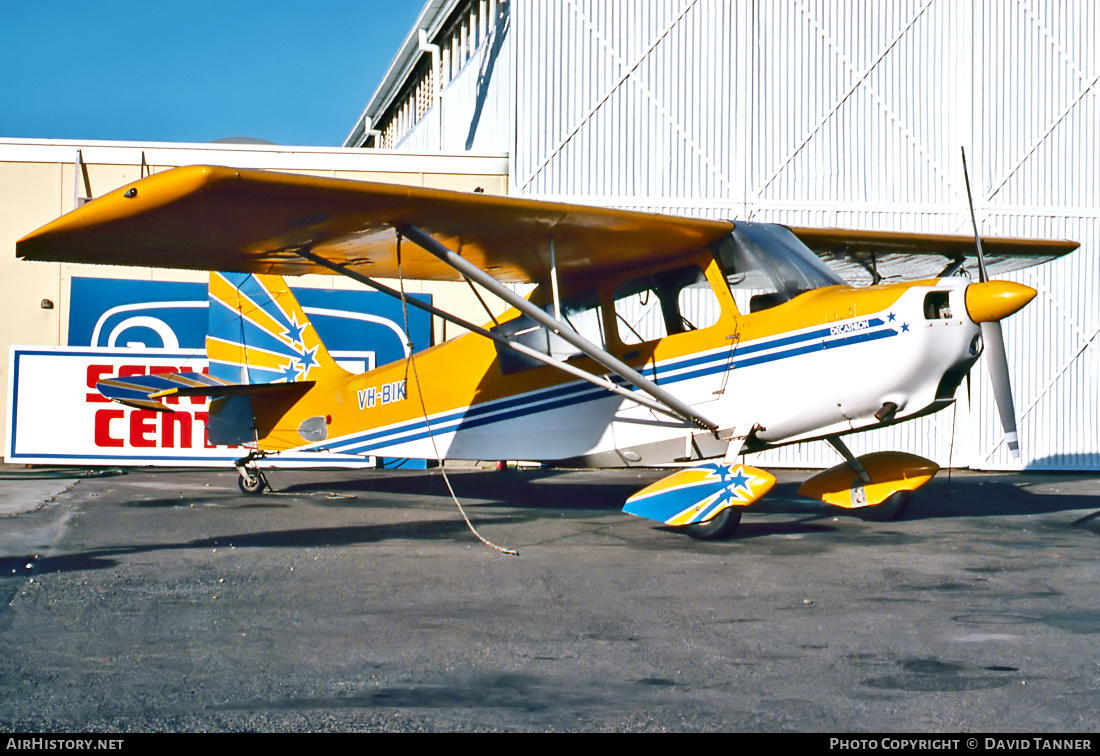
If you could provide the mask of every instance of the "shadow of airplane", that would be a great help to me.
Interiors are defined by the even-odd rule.
[[[1100,509],[1100,477],[1088,474],[1073,475],[1041,473],[951,474],[943,473],[916,493],[902,520],[960,517],[1021,515]],[[643,469],[617,470],[572,470],[537,468],[504,471],[468,470],[448,473],[457,495],[476,504],[498,504],[519,509],[549,507],[566,511],[584,509],[619,510],[630,495],[667,474],[667,470]],[[321,483],[296,483],[281,489],[281,493],[302,494],[319,489],[346,493],[449,496],[440,471],[436,469],[373,474],[361,477],[329,479]],[[769,494],[746,511],[759,514],[794,514],[824,516],[858,516],[857,511],[834,507],[799,495],[797,490],[806,473],[780,472],[780,480]],[[1033,485],[1054,479],[1071,482],[1096,481],[1096,494],[1053,493],[1031,490]]]
[[[395,540],[436,541],[465,539],[468,533],[465,523],[459,518],[448,520],[437,519],[379,525],[347,526],[237,533],[184,541],[101,548],[54,556],[37,556],[27,555],[0,558],[0,576],[32,577],[45,574],[109,568],[118,566],[118,558],[138,554],[182,550],[229,548],[241,549],[256,548],[281,548],[296,549],[346,547]],[[478,525],[483,526],[515,522],[525,518],[512,516],[479,518]]]
[[[543,468],[502,472],[474,470],[447,473],[462,504],[476,513],[476,526],[516,525],[565,516],[577,520],[601,518],[620,510],[627,496],[667,474],[661,470],[568,470]],[[238,533],[178,542],[99,548],[71,554],[41,557],[28,555],[0,558],[0,578],[116,567],[119,557],[159,551],[221,548],[285,548],[296,549],[353,546],[395,540],[439,541],[467,539],[468,530],[461,518],[434,518],[417,521]],[[1068,488],[1100,491],[1100,481],[1089,475],[1068,476],[1042,473],[944,475],[917,492],[902,520],[921,520],[966,517],[997,517],[1072,512],[1083,512],[1072,524],[1100,534],[1100,494],[1048,492],[1051,481],[1066,483]],[[308,480],[276,489],[277,505],[271,496],[249,496],[228,488],[206,489],[205,500],[239,508],[289,506],[307,501],[314,506],[344,509],[413,506],[422,506],[424,502],[405,502],[403,497],[439,497],[435,506],[450,499],[440,470],[372,471],[369,475],[345,470],[308,474]],[[843,515],[858,518],[859,514],[798,496],[797,489],[804,474],[783,472],[782,479],[767,497],[754,505],[731,541],[704,543],[684,538],[645,544],[644,548],[680,550],[686,548],[708,551],[748,540],[782,535],[828,533],[838,529],[826,521]],[[140,508],[184,507],[188,499],[163,497],[124,502],[121,506]],[[783,516],[768,519],[754,515]]]

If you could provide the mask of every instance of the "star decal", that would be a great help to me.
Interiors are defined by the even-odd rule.
[[[302,371],[300,365],[302,364],[297,360],[291,360],[289,364],[279,367],[279,369],[282,373],[282,378],[275,381],[276,382],[282,380],[288,383],[295,382]]]
[[[725,491],[734,499],[740,501],[744,501],[746,496],[750,498],[753,494],[752,489],[752,484],[755,480],[755,478],[745,473],[743,466],[738,466],[735,472],[732,466],[726,468],[726,472],[721,479],[728,484]]]
[[[888,314],[888,322],[894,322],[896,318],[895,314],[891,312],[891,313]]]
[[[296,313],[291,313],[291,324],[286,331],[282,332],[282,336],[291,342],[292,347],[298,350],[305,350],[305,345],[303,339],[303,333],[308,323],[299,324],[297,320]]]
[[[902,327],[902,333],[905,333],[909,331],[909,325],[907,324],[902,324],[901,329]]]
[[[300,364],[302,368],[302,373],[301,377],[303,380],[307,378],[309,372],[313,367],[317,367],[319,363],[315,356],[319,348],[319,345],[310,350],[304,351],[301,354]]]

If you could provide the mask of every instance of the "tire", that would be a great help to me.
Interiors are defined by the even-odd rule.
[[[741,520],[741,510],[735,507],[727,507],[709,521],[682,526],[683,532],[693,538],[701,540],[723,540],[732,535],[739,525]]]
[[[246,470],[246,476],[238,475],[237,480],[238,486],[241,491],[246,494],[260,494],[267,486],[266,480],[262,473],[257,470]]]
[[[912,498],[912,491],[904,490],[892,494],[880,504],[862,508],[859,515],[864,521],[879,522],[888,522],[900,519],[906,510]]]

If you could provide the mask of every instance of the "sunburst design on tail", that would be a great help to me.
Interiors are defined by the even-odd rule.
[[[340,376],[347,374],[332,359],[298,302],[280,276],[231,273],[211,273],[209,287],[209,323],[206,344],[211,376],[236,384],[286,383],[323,380],[327,375]]]

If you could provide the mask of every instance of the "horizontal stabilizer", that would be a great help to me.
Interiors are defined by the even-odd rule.
[[[163,399],[174,396],[201,396],[220,397],[277,393],[291,393],[300,394],[313,385],[313,381],[291,383],[241,384],[232,384],[205,374],[192,372],[179,374],[158,374],[113,378],[98,382],[96,386],[102,395],[112,400],[129,406],[157,411],[170,412],[175,411],[163,403]]]

